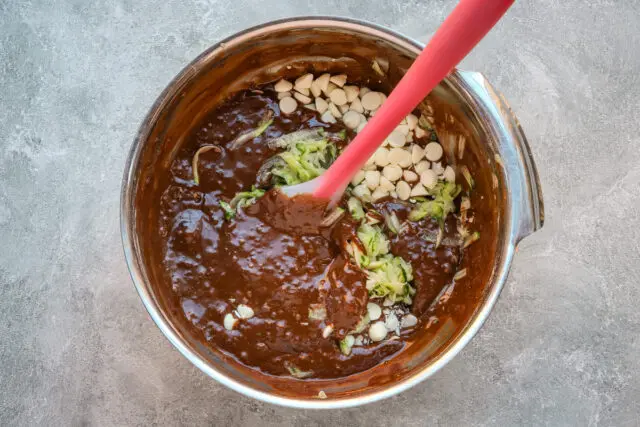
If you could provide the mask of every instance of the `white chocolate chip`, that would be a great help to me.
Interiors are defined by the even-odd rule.
[[[310,90],[306,88],[300,88],[296,87],[294,88],[296,92],[304,95],[308,97],[310,94]]]
[[[379,186],[380,180],[380,172],[376,170],[372,171],[369,171],[365,172],[365,181],[367,185],[368,188],[373,191],[374,190]]]
[[[356,86],[354,86],[347,85],[343,87],[344,92],[345,91],[347,98],[347,102],[351,103],[352,102],[356,99],[358,99],[359,92],[359,88]]]
[[[336,123],[336,119],[333,115],[329,110],[326,110],[321,116],[321,120],[326,123]]]
[[[415,137],[419,139],[424,137],[427,136],[427,132],[423,129],[421,127],[417,126],[415,129]]]
[[[379,188],[380,188],[384,191],[389,191],[387,192],[395,191],[395,185],[388,179],[384,176],[380,176],[380,181]]]
[[[371,193],[369,189],[366,185],[365,183],[362,183],[353,188],[352,193],[352,194],[357,197],[363,201],[367,202],[371,200]]]
[[[413,164],[417,164],[423,159],[424,155],[424,149],[420,146],[416,144],[412,144],[411,149],[411,159]]]
[[[335,75],[330,77],[330,82],[334,83],[335,84],[339,87],[343,87],[346,83],[347,79],[347,75],[345,74],[338,74],[340,75]]]
[[[357,112],[349,110],[343,115],[342,119],[346,127],[350,129],[356,129],[359,125],[361,121],[361,117],[360,116]]]
[[[391,311],[386,317],[385,322],[385,326],[389,332],[392,332],[396,330],[399,326],[399,322],[397,318],[397,317],[393,311]]]
[[[361,101],[364,108],[369,111],[378,109],[382,103],[381,94],[378,92],[369,92],[362,96]]]
[[[223,323],[225,329],[229,330],[233,330],[234,325],[236,324],[238,320],[230,313],[227,313],[224,318]]]
[[[442,156],[443,152],[442,146],[439,144],[435,142],[430,142],[425,148],[425,157],[430,161],[435,162],[439,160]]]
[[[322,90],[319,85],[318,80],[314,80],[310,88],[310,90],[311,94],[315,97],[317,97],[321,96],[322,92]]]
[[[368,158],[367,163],[366,161],[365,166],[374,166],[374,168],[372,169],[364,169],[367,170],[375,170],[375,158],[373,154],[372,156]]]
[[[413,142],[414,138],[413,137],[413,133],[411,130],[406,136],[406,141],[410,143]]]
[[[322,334],[323,338],[327,338],[332,334],[333,330],[334,329],[332,325],[327,325],[323,330]]]
[[[310,104],[312,100],[311,98],[300,93],[296,92],[293,96],[300,102],[303,104]]]
[[[278,100],[280,100],[287,97],[291,97],[292,96],[291,92],[287,92],[289,91],[285,92],[279,92],[277,95]]]
[[[412,314],[407,314],[402,318],[401,323],[401,327],[404,328],[408,328],[414,326],[418,323],[418,320],[416,316]]]
[[[425,188],[422,184],[418,183],[412,189],[410,195],[412,197],[427,196],[428,194],[427,190]]]
[[[292,88],[293,90],[293,84],[286,80],[282,79],[274,85],[274,89],[278,92],[286,92],[291,91]]]
[[[379,187],[375,189],[371,196],[373,201],[376,201],[385,197],[389,195],[390,194]]]
[[[342,116],[342,114],[339,109],[335,104],[331,103],[329,103],[329,110],[334,117],[337,118],[341,118]]]
[[[392,198],[397,199],[398,197],[397,193],[394,189],[394,191],[392,191],[389,193]]]
[[[383,175],[389,180],[393,182],[394,182],[400,179],[402,175],[402,170],[399,166],[395,165],[388,165],[383,168]]]
[[[398,165],[404,168],[408,168],[408,167],[412,166],[411,155],[409,151],[405,149],[403,149],[403,150],[405,154],[401,157],[399,163],[398,161]]]
[[[360,133],[364,128],[367,123],[367,121],[361,121],[361,122],[357,129],[356,128],[356,133]]]
[[[450,166],[446,166],[446,167],[443,173],[444,177],[445,180],[452,183],[455,183],[456,175],[454,169]]]
[[[422,185],[428,189],[433,189],[436,185],[438,181],[438,177],[434,171],[430,169],[426,170],[420,174],[420,180]]]
[[[360,98],[361,98],[372,90],[367,87],[361,87],[359,93]]]
[[[345,105],[338,106],[339,109],[343,115],[348,111],[349,111],[349,105],[347,104],[343,104]]]
[[[337,105],[343,105],[347,103],[347,99],[345,91],[342,89],[336,89],[332,91],[331,91],[329,95],[330,98],[333,103]]]
[[[285,114],[290,114],[294,112],[297,108],[297,103],[294,99],[290,97],[286,97],[286,98],[281,99],[279,103],[280,110]]]
[[[405,170],[403,173],[403,177],[405,181],[409,182],[411,182],[409,183],[418,181],[419,178],[417,174],[414,172],[410,170]]]
[[[323,90],[323,92],[326,96],[330,96],[330,94],[333,90],[337,89],[337,86],[334,84],[330,82],[329,83],[326,90]]]
[[[314,104],[312,103],[308,103],[310,104],[305,104],[304,107],[308,109],[313,111],[317,111],[317,110]]]
[[[396,130],[400,131],[405,137],[409,134],[410,130],[408,126],[409,125],[405,125],[401,124],[396,127]]]
[[[418,118],[414,115],[413,114],[409,114],[406,118],[406,122],[410,130],[414,130],[416,127],[418,122]]]
[[[396,164],[402,167],[407,167],[411,165],[411,155],[407,151],[402,148],[396,148],[391,149],[389,153],[388,159],[391,164]]]
[[[376,150],[376,151],[374,155],[375,160],[375,164],[381,167],[383,167],[389,164],[389,151],[387,148],[381,147]]]
[[[370,321],[374,321],[379,319],[382,313],[382,311],[379,305],[371,302],[367,304],[367,311]]]
[[[315,100],[315,104],[317,111],[321,114],[325,112],[329,108],[329,104],[322,98],[318,97]]]
[[[248,319],[254,316],[254,312],[249,306],[242,304],[240,304],[236,309],[237,314],[240,319]]]
[[[404,133],[403,135],[399,130],[395,130],[391,132],[391,133],[387,138],[388,143],[393,147],[402,147],[404,146],[406,141]]]
[[[419,175],[423,173],[426,170],[430,169],[430,164],[428,161],[424,160],[416,164],[414,168],[417,174]]]
[[[377,166],[374,164],[366,164],[362,169],[366,171],[370,171],[377,170]]]
[[[381,341],[386,337],[387,333],[387,329],[383,321],[377,321],[371,325],[368,332],[370,337],[372,341],[377,342]]]
[[[359,113],[364,113],[364,109],[362,106],[360,99],[356,97],[351,103],[350,105],[350,109]]]
[[[396,191],[399,199],[404,200],[408,200],[410,196],[411,191],[411,187],[410,186],[407,182],[403,181],[399,181],[396,185]]]
[[[442,162],[434,162],[433,164],[432,162],[431,168],[436,174],[437,175],[441,175],[444,173],[444,169],[441,163]]]
[[[316,80],[317,83],[322,92],[326,92],[328,88],[328,85],[330,81],[330,74],[326,73],[318,77]]]
[[[351,181],[351,183],[354,187],[361,183],[364,180],[365,176],[365,171],[363,170],[359,170],[354,176]]]
[[[309,73],[302,76],[295,80],[294,87],[302,89],[310,89],[311,85],[313,81],[313,74]]]

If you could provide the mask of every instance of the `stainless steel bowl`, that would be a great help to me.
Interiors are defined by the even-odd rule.
[[[152,244],[156,221],[148,212],[137,208],[142,201],[152,198],[181,144],[185,129],[195,126],[199,120],[228,94],[251,85],[272,81],[282,75],[295,76],[310,68],[316,71],[347,71],[351,74],[368,74],[373,58],[389,66],[386,77],[392,86],[424,46],[417,42],[388,29],[373,24],[340,18],[317,17],[289,19],[266,24],[243,31],[213,46],[188,65],[169,85],[155,103],[142,125],[131,149],[124,176],[121,203],[121,230],[126,260],[134,283],[147,310],[162,332],[184,356],[209,376],[244,395],[279,405],[306,408],[334,408],[361,405],[394,395],[429,377],[454,357],[473,337],[489,315],[505,282],[515,248],[519,241],[542,226],[544,214],[538,176],[528,144],[516,118],[502,97],[480,73],[456,70],[436,88],[420,108],[436,105],[436,129],[466,135],[468,158],[475,176],[487,190],[483,196],[489,217],[490,236],[469,255],[471,263],[487,265],[472,276],[469,289],[479,289],[476,307],[463,322],[453,322],[443,314],[440,323],[425,333],[402,355],[366,372],[337,380],[309,381],[273,377],[248,369],[221,352],[207,348],[189,334],[166,305],[153,268],[158,261],[153,259],[148,248]],[[455,150],[455,138],[444,138],[445,152]],[[319,390],[325,391],[326,399],[317,398]]]

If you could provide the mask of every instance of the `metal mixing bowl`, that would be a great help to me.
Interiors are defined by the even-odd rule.
[[[142,125],[131,149],[124,175],[121,204],[121,229],[126,259],[135,285],[147,310],[162,332],[184,356],[209,376],[244,395],[279,405],[306,408],[334,408],[361,405],[394,395],[429,377],[454,357],[472,338],[487,318],[505,282],[514,251],[519,241],[542,226],[543,206],[537,174],[529,147],[517,120],[503,99],[480,73],[456,70],[429,95],[435,111],[437,127],[465,134],[468,164],[483,189],[480,195],[491,219],[482,240],[471,247],[467,257],[473,265],[485,265],[470,274],[468,289],[455,289],[453,294],[478,290],[474,308],[462,322],[441,316],[440,322],[422,334],[401,355],[365,372],[336,380],[305,381],[270,376],[245,367],[223,352],[208,347],[190,335],[174,311],[170,310],[158,284],[161,280],[153,270],[159,261],[154,259],[149,248],[157,231],[157,219],[140,207],[141,201],[156,198],[160,180],[166,175],[188,129],[192,128],[225,97],[238,90],[274,80],[283,75],[296,76],[308,70],[339,72],[360,75],[371,73],[370,64],[374,59],[388,66],[387,77],[391,86],[398,80],[422,48],[421,44],[386,28],[352,20],[322,17],[287,19],[248,29],[213,46],[188,65],[169,85],[155,103]],[[451,154],[453,138],[444,138],[445,152]],[[321,389],[328,398],[317,398]],[[420,108],[430,108],[426,101]]]

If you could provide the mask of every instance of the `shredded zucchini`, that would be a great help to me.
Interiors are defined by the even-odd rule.
[[[286,151],[277,155],[284,161],[274,165],[270,172],[274,176],[276,185],[294,185],[308,181],[322,174],[326,169],[335,159],[337,155],[337,150],[335,145],[326,139],[320,140],[299,140],[288,144]]]
[[[359,221],[365,217],[365,213],[362,204],[358,198],[354,197],[350,197],[347,202],[347,206],[350,213],[354,220]]]
[[[388,298],[395,302],[401,301],[409,304],[415,291],[410,283],[414,279],[411,265],[403,259],[389,253],[389,241],[380,228],[363,222],[357,230],[357,236],[365,249],[366,255],[361,251],[359,245],[352,241],[350,253],[357,265],[366,270],[367,276],[366,286],[371,298]]]
[[[229,150],[234,150],[240,147],[250,140],[259,136],[266,131],[266,130],[273,122],[273,111],[269,109],[267,111],[256,129],[250,130],[241,134],[232,141],[229,145]]]
[[[429,191],[434,200],[427,200],[423,202],[415,209],[409,213],[409,220],[414,221],[418,221],[427,216],[429,216],[439,221],[443,225],[446,217],[455,210],[454,200],[459,194],[461,190],[460,185],[453,183],[440,180],[433,189]]]
[[[313,375],[313,371],[303,371],[297,367],[288,362],[285,362],[285,367],[293,377],[300,379],[303,379],[309,377]]]
[[[230,220],[234,218],[238,209],[242,209],[253,204],[261,197],[265,194],[265,190],[259,189],[254,186],[253,185],[251,191],[240,192],[235,195],[232,200],[228,203],[224,201],[220,201],[219,203],[225,213],[225,219]]]
[[[234,218],[236,214],[235,209],[232,208],[229,203],[228,203],[224,201],[220,201],[219,203],[224,212],[224,215],[226,220],[230,220]]]

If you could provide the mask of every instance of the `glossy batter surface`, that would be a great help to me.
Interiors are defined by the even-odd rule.
[[[403,329],[395,338],[353,347],[349,356],[340,352],[339,341],[356,327],[367,310],[366,274],[354,264],[345,249],[346,243],[354,238],[357,225],[348,214],[329,227],[320,226],[325,214],[325,206],[311,200],[288,200],[276,190],[270,190],[254,204],[238,212],[233,220],[226,220],[219,201],[229,201],[237,192],[250,189],[262,164],[279,151],[268,147],[267,141],[297,130],[321,126],[332,133],[342,130],[342,126],[322,124],[312,110],[300,109],[288,116],[280,114],[273,92],[247,91],[241,93],[210,114],[187,140],[172,165],[169,182],[155,208],[159,210],[160,255],[161,268],[172,304],[191,326],[191,332],[207,345],[221,349],[246,365],[274,375],[292,375],[292,370],[303,373],[300,377],[335,378],[366,370],[400,351],[425,321],[420,317],[453,277],[461,257],[459,244],[446,244],[456,239],[456,220],[451,215],[445,223],[443,241],[437,248],[430,236],[437,234],[439,224],[430,218],[408,224],[404,232],[391,238],[391,252],[410,262],[413,268],[415,295],[411,306],[404,306],[419,317],[418,325]],[[274,121],[263,134],[232,150],[228,145],[236,136],[257,126],[268,108],[275,112]],[[407,202],[386,199],[373,204],[378,212],[395,212],[403,222],[411,208]],[[224,325],[224,317],[242,304],[252,308],[253,317],[239,320],[230,331]],[[213,143],[220,148],[202,153],[198,162],[200,184],[193,183],[192,158],[199,147]],[[326,306],[326,319],[310,320],[308,310],[316,304]],[[334,329],[328,337],[323,335],[329,324]]]

